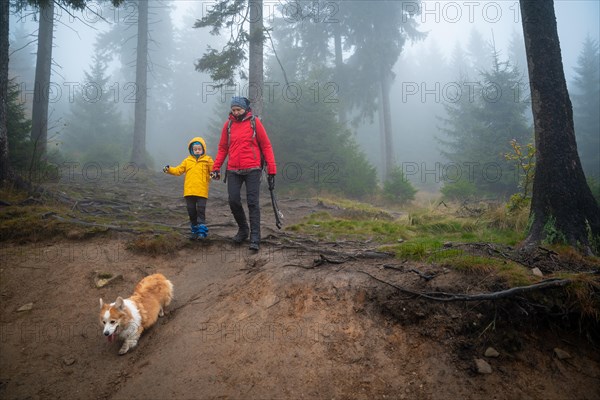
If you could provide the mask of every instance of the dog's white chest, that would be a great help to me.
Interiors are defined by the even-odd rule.
[[[125,299],[123,302],[125,307],[128,309],[131,314],[132,318],[131,322],[122,330],[120,336],[125,338],[136,332],[142,325],[142,320],[140,312],[135,303],[128,299]]]

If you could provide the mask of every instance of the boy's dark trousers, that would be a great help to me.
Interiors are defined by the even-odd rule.
[[[191,225],[205,224],[206,218],[205,213],[207,201],[207,198],[196,196],[185,196],[186,204],[189,217]]]
[[[259,168],[244,174],[228,171],[227,182],[229,201],[230,208],[239,228],[247,231],[248,226],[243,206],[241,200],[241,187],[244,182],[246,186],[246,193],[250,224],[250,242],[260,242],[260,213],[259,200],[261,176],[262,172]]]

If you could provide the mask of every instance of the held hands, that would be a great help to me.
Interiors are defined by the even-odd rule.
[[[269,174],[267,178],[268,186],[269,190],[273,190],[275,185],[275,174]]]
[[[165,165],[167,166],[163,167],[163,172],[166,173],[167,173],[170,167],[169,165]]]
[[[209,173],[211,179],[216,180],[220,180],[221,174],[220,176],[220,171],[213,171]]]

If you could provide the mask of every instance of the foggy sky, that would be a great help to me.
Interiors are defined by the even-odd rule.
[[[408,3],[408,7],[414,5],[423,7],[424,13],[416,19],[420,22],[420,30],[428,32],[427,40],[408,44],[398,62],[409,62],[424,65],[436,62],[423,58],[436,47],[448,61],[457,42],[465,48],[472,30],[476,29],[486,41],[491,41],[493,35],[497,49],[506,58],[508,43],[513,32],[522,32],[520,17],[518,10],[518,0],[508,1],[466,1],[462,2],[432,1]],[[81,81],[92,60],[93,44],[97,33],[107,29],[108,24],[90,12],[75,14],[86,23],[69,16],[65,11],[61,11],[59,22],[55,27],[55,45],[53,56],[55,64],[51,80],[64,88],[73,83]],[[412,119],[402,114],[402,84],[406,82],[406,72],[399,64],[393,69],[397,74],[392,93],[394,115],[393,122],[397,159],[404,159],[407,153],[418,160],[434,160],[438,153],[432,137],[436,134],[433,121],[440,105],[430,100],[413,103]],[[571,79],[584,38],[588,34],[595,40],[599,39],[600,2],[593,0],[586,1],[556,0],[555,7],[567,82]],[[189,139],[191,127],[197,127],[197,132],[205,135],[209,128],[209,116],[214,113],[213,106],[207,102],[202,102],[197,116],[182,116],[182,127],[173,127],[173,132],[163,132],[160,137],[149,135],[147,139],[149,149],[158,166],[181,159],[184,155],[182,147]],[[206,30],[191,29],[191,22],[203,15],[195,15],[198,11],[209,7],[212,2],[189,0],[174,0],[175,10],[172,16],[177,28],[190,35],[197,35],[198,47],[205,49],[208,43],[218,48],[218,38],[211,37]],[[357,139],[373,163],[378,167],[380,147],[369,138],[379,133],[376,126],[365,124],[359,131]],[[430,68],[421,75],[413,70],[408,78],[415,82],[431,82],[451,79],[457,75],[450,71],[438,71],[434,68]],[[31,16],[18,20],[13,16],[11,20],[11,35],[19,26],[35,34],[38,25]],[[50,105],[63,112],[68,109],[66,91],[60,102]],[[123,10],[104,16],[110,23],[120,19],[127,11]],[[193,62],[203,54],[190,51],[188,59],[183,61],[193,70]],[[270,16],[278,16],[274,6],[280,2],[264,1]],[[190,90],[209,79],[198,74],[198,81],[190,83]],[[429,124],[428,135],[424,135],[415,125]],[[36,53],[35,44],[31,44],[20,52]],[[406,136],[406,132],[420,131],[418,136]],[[224,121],[227,115],[215,116]],[[99,10],[91,3],[92,10]]]

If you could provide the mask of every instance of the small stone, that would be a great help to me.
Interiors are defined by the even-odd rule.
[[[69,366],[73,365],[76,361],[74,357],[64,357],[63,360],[62,359],[64,365]]]
[[[572,357],[569,353],[559,348],[554,348],[554,352],[558,359],[560,360],[567,359]]]
[[[490,374],[492,373],[492,369],[491,367],[485,360],[481,359],[475,359],[475,363],[476,367],[478,373],[483,374]]]
[[[544,276],[540,269],[536,267],[531,270],[533,274],[534,275],[539,277],[543,277]]]
[[[499,357],[499,355],[500,355],[498,351],[492,347],[488,347],[484,353],[485,357],[494,358]]]
[[[20,312],[29,311],[33,309],[33,303],[28,303],[22,306],[17,309],[17,312]]]

